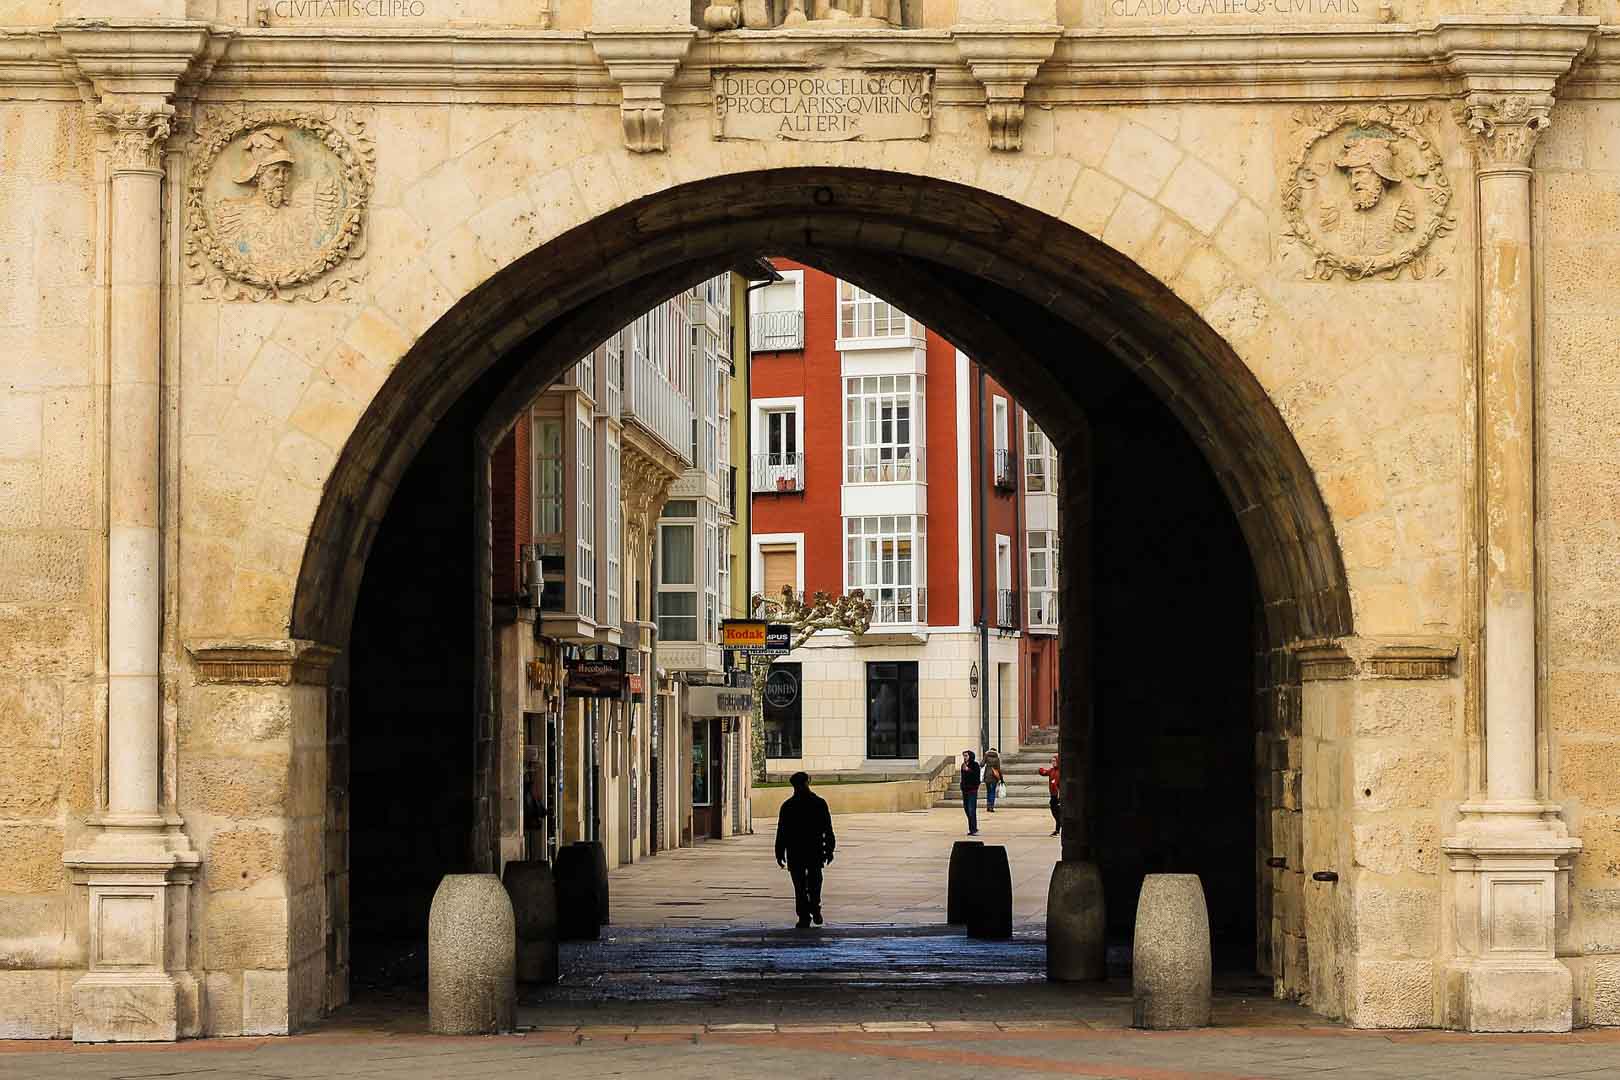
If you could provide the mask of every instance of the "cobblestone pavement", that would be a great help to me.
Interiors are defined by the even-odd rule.
[[[0,1043],[0,1079],[153,1080],[337,1080],[354,1077],[418,1080],[558,1076],[576,1080],[653,1076],[661,1080],[788,1077],[798,1080],[1087,1077],[1138,1080],[1329,1077],[1446,1078],[1450,1080],[1561,1077],[1620,1078],[1620,1030],[1599,1030],[1560,1036],[1470,1036],[1441,1032],[1363,1032],[1331,1025],[1298,1006],[1274,1001],[1262,979],[1220,979],[1213,1028],[1195,1032],[1151,1033],[1131,1031],[1128,981],[1081,987],[1045,983],[1041,934],[1046,878],[1057,848],[1042,833],[1049,818],[1037,811],[998,812],[985,839],[1008,842],[1019,927],[1010,943],[973,942],[942,924],[943,860],[960,831],[960,813],[933,811],[912,815],[853,815],[839,821],[841,847],[824,897],[830,924],[807,931],[792,930],[791,892],[770,854],[770,822],[760,822],[758,834],[670,853],[613,874],[614,922],[597,942],[564,945],[563,977],[555,988],[525,987],[520,995],[519,1033],[485,1038],[445,1038],[426,1035],[426,995],[410,982],[372,992],[306,1034],[282,1039],[198,1040],[171,1046],[75,1047],[64,1043]]]

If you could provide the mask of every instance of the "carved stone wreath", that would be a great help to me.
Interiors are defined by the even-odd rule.
[[[366,210],[375,175],[375,149],[364,120],[351,110],[315,112],[305,109],[234,110],[204,109],[195,128],[185,202],[187,219],[184,256],[190,284],[202,286],[206,298],[232,300],[345,299],[363,274],[358,258],[363,254]],[[274,184],[266,183],[265,166],[279,166]]]
[[[1381,104],[1370,106],[1327,105],[1298,110],[1293,116],[1300,131],[1295,153],[1288,162],[1282,182],[1281,202],[1286,222],[1284,240],[1300,244],[1309,259],[1305,278],[1328,281],[1341,274],[1353,281],[1378,275],[1393,280],[1405,272],[1416,280],[1442,273],[1443,267],[1430,258],[1432,241],[1456,225],[1450,207],[1452,192],[1440,155],[1420,126],[1430,118],[1426,106],[1408,104]]]

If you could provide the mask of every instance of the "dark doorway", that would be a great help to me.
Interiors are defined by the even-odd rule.
[[[866,756],[871,759],[915,759],[918,752],[918,664],[914,661],[870,662],[866,664],[866,714],[867,736]]]
[[[429,906],[443,874],[470,871],[474,824],[475,574],[471,527],[474,518],[472,434],[459,408],[436,429],[401,483],[378,530],[359,593],[350,645],[351,711],[348,775],[332,781],[348,788],[349,869],[347,893],[354,977],[359,984],[425,977],[425,943]]]
[[[1091,417],[1093,456],[1093,580],[1095,649],[1096,799],[1090,808],[1104,881],[1111,944],[1129,944],[1142,877],[1153,872],[1197,873],[1205,889],[1218,968],[1253,971],[1256,939],[1256,814],[1253,658],[1257,592],[1249,555],[1228,501],[1180,423],[1144,389],[1133,386]]]

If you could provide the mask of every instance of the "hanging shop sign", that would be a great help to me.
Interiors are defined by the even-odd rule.
[[[570,695],[596,697],[618,697],[623,694],[626,682],[622,653],[618,659],[603,659],[570,658],[565,661],[566,681],[566,690]]]
[[[774,657],[786,655],[791,649],[791,627],[786,624],[769,623],[758,620],[722,620],[722,644],[724,648],[760,656]]]
[[[630,693],[634,696],[638,698],[643,694],[643,676],[639,673],[632,673],[628,675],[628,684]]]
[[[718,686],[693,686],[686,689],[688,715],[696,717],[738,717],[751,715],[754,707],[754,697],[751,690]]]
[[[726,648],[750,652],[764,649],[766,642],[767,622],[756,620],[736,620],[728,619],[721,622],[722,646]]]

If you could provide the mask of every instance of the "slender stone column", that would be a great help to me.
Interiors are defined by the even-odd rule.
[[[108,824],[159,825],[161,713],[158,668],[163,605],[160,558],[160,382],[162,150],[169,136],[173,111],[171,106],[102,106],[95,115],[112,136],[109,189],[111,242],[109,255],[108,608],[109,721],[108,726]]]
[[[162,157],[175,111],[161,95],[106,97],[93,114],[107,148],[106,216],[107,476],[108,543],[107,594],[108,695],[106,805],[92,823],[98,827],[89,846],[63,856],[76,882],[88,886],[89,972],[74,985],[74,1039],[82,1041],[165,1041],[199,1033],[201,1000],[196,977],[187,970],[188,892],[200,861],[162,795],[162,717],[159,660],[163,615],[161,481]]]
[[[1535,561],[1534,548],[1534,292],[1531,220],[1532,156],[1538,134],[1549,125],[1553,100],[1548,92],[1475,92],[1468,96],[1464,115],[1475,146],[1479,256],[1478,404],[1484,553],[1484,688],[1486,779],[1484,797],[1463,806],[1457,833],[1442,844],[1455,877],[1457,955],[1445,984],[1444,1018],[1450,1026],[1489,1031],[1569,1030],[1572,1020],[1572,978],[1556,955],[1560,875],[1566,874],[1581,843],[1569,836],[1556,807],[1541,801],[1537,787]]]

